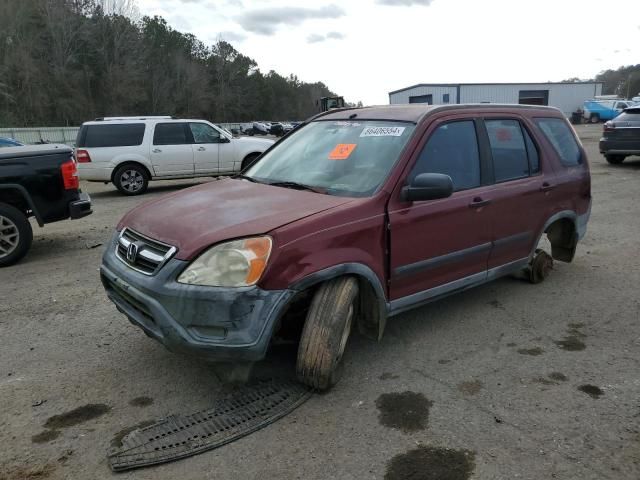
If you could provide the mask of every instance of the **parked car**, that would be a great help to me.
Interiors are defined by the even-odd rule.
[[[84,123],[78,133],[75,152],[81,179],[91,181],[112,182],[121,193],[128,195],[137,195],[145,192],[150,180],[179,179],[233,174],[248,166],[274,142],[264,139],[235,138],[229,133],[204,120],[175,119],[170,117],[124,117],[99,119]]]
[[[622,112],[626,108],[632,105],[632,101],[620,100],[600,100],[596,99],[594,100],[588,100],[584,102],[583,112],[585,120],[586,120],[592,123],[609,120],[614,118]]]
[[[626,109],[618,116],[612,120],[607,121],[604,125],[603,137],[599,140],[599,149],[609,163],[614,164],[622,163],[627,156],[636,155],[640,155],[640,106],[634,106]]]
[[[270,124],[266,122],[253,122],[253,135],[266,135],[270,134]]]
[[[109,299],[136,325],[171,350],[190,353],[213,360],[254,361],[263,358],[272,339],[297,328],[300,333],[296,370],[299,380],[319,390],[327,389],[338,380],[341,361],[352,327],[377,341],[382,337],[387,318],[442,297],[509,274],[524,272],[533,283],[544,279],[554,259],[571,263],[579,240],[585,235],[591,204],[590,177],[585,150],[562,113],[553,107],[493,105],[401,105],[335,110],[319,114],[276,144],[242,175],[190,188],[133,209],[121,220],[102,260],[101,277]],[[544,234],[551,243],[551,256],[537,247]]]
[[[63,220],[81,218],[92,213],[90,196],[80,191],[76,165],[72,156],[72,149],[64,145],[49,144],[34,146],[16,146],[0,149],[0,267],[5,267],[16,263],[26,255],[31,245],[33,235],[29,217],[34,217],[40,228],[46,224]]]
[[[0,148],[7,147],[8,147],[22,146],[25,145],[11,138],[1,137],[0,138]]]
[[[282,124],[278,122],[272,122],[269,128],[269,132],[271,135],[278,136],[278,137],[283,136],[285,132],[284,128]]]

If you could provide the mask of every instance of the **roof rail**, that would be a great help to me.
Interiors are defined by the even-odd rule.
[[[176,116],[124,116],[122,117],[98,117],[93,121],[109,121],[130,120],[137,120],[160,119],[176,119]]]

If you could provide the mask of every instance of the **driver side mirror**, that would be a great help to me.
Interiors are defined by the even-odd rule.
[[[229,139],[225,136],[221,134],[220,133],[219,143],[230,143],[230,139]]]
[[[416,176],[411,183],[403,188],[401,196],[402,200],[407,201],[420,201],[444,198],[450,197],[453,192],[453,183],[451,177],[445,174],[433,173],[424,173]]]

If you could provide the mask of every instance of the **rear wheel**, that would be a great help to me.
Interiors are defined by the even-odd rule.
[[[8,266],[17,262],[25,256],[31,246],[33,235],[31,226],[25,214],[13,206],[5,204],[0,204],[0,267]]]
[[[600,122],[600,118],[598,114],[591,114],[590,118],[590,122],[594,124],[598,123]]]
[[[311,387],[321,391],[327,390],[337,383],[342,373],[342,359],[355,317],[358,286],[356,279],[349,277],[343,277],[326,282],[320,286],[313,298],[305,322],[298,350],[296,369],[298,380]]]
[[[623,162],[625,158],[625,155],[621,155],[617,154],[619,155],[605,155],[605,158],[609,164],[619,164]]]
[[[118,168],[115,172],[113,182],[117,189],[122,193],[126,195],[138,195],[144,193],[148,187],[148,173],[142,166],[135,164],[126,164]]]

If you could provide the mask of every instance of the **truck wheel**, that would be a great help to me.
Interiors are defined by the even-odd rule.
[[[598,114],[591,114],[590,118],[590,122],[594,124],[598,123],[600,122],[600,118]]]
[[[117,189],[122,193],[126,195],[138,195],[144,193],[147,189],[149,180],[146,170],[141,166],[134,164],[126,164],[119,167],[114,173],[113,182]]]
[[[622,155],[605,155],[605,158],[608,163],[613,164],[619,164],[623,162],[626,156]]]
[[[299,381],[315,389],[322,391],[327,390],[337,383],[342,373],[342,359],[351,330],[356,310],[356,299],[358,292],[358,285],[356,279],[349,277],[343,277],[326,282],[319,287],[312,300],[303,329],[297,355],[296,373]]]
[[[248,168],[255,163],[255,162],[260,155],[261,154],[255,153],[253,154],[247,155],[241,164],[241,168],[243,171]]]
[[[13,206],[5,204],[0,204],[0,267],[8,266],[17,262],[25,256],[29,249],[32,243],[33,235],[32,228],[25,214]]]

